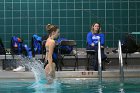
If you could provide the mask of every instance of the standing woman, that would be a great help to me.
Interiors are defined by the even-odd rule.
[[[106,55],[104,53],[104,40],[105,42],[104,34],[99,31],[101,31],[101,27],[100,23],[97,23],[97,22],[93,24],[92,23],[91,30],[87,35],[87,50],[95,50],[96,54],[95,52],[95,59],[93,60],[94,62],[92,63],[94,63],[93,67],[94,65],[94,70],[97,71],[98,69],[98,39],[100,39],[101,44],[100,42],[101,46],[101,57],[102,61],[104,61],[108,62],[110,60],[108,60]],[[103,67],[102,68],[103,70]]]
[[[50,77],[52,80],[55,76],[55,61],[53,57],[53,53],[56,45],[54,38],[55,40],[59,35],[59,30],[57,26],[50,24],[49,23],[46,27],[46,29],[48,32],[48,40],[47,38],[45,46],[46,48],[46,52],[45,61],[46,61],[45,65],[44,65],[47,78]]]

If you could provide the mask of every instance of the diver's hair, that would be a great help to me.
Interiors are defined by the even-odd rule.
[[[56,32],[58,28],[58,27],[52,24],[48,24],[46,27],[46,29],[48,32],[50,36],[52,33],[52,32]]]
[[[91,27],[91,31],[93,31],[93,29],[92,29],[95,24],[98,24],[99,26],[98,34],[99,32],[100,34],[101,28],[101,24],[97,22],[96,22],[92,24]]]
[[[56,32],[58,28],[58,27],[52,24],[48,24],[47,26],[46,24],[46,31],[48,32],[47,37],[47,38],[45,39],[50,38],[48,37],[52,35],[52,32]]]

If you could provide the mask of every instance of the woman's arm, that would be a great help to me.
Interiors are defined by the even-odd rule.
[[[48,57],[48,61],[49,63],[47,64],[52,64],[53,62],[51,61],[53,61],[52,57],[55,45],[55,41],[53,40],[52,40],[49,45],[49,49],[47,57]]]
[[[104,46],[105,38],[104,34],[102,32],[100,35],[101,46]]]
[[[88,45],[94,46],[94,43],[92,41],[92,33],[90,31],[87,35],[87,41]]]

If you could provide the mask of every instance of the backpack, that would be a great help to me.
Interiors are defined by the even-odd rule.
[[[14,36],[11,38],[11,53],[14,54],[18,54],[18,55],[22,53],[22,48],[23,40],[21,38]]]
[[[30,59],[32,57],[32,53],[31,48],[30,48],[25,44],[23,44],[22,47],[22,54],[29,57]]]
[[[32,54],[30,53],[32,53],[30,48],[25,44],[23,44],[23,40],[21,38],[14,36],[11,38],[11,51],[12,55],[18,55],[22,54],[29,57],[32,57]]]
[[[73,48],[72,46],[59,46],[59,50],[61,50],[61,54],[70,54],[72,52]],[[59,45],[61,42],[62,41],[67,40],[69,39],[64,38],[60,38],[56,41]]]
[[[5,55],[6,54],[4,46],[2,41],[0,37],[0,55]]]
[[[37,36],[39,35],[34,34],[32,37],[32,41],[31,42],[32,48],[33,56],[35,56],[35,54],[41,54],[42,52],[42,37]]]
[[[133,53],[137,51],[138,47],[136,43],[136,41],[134,37],[131,35],[129,34],[125,36],[124,40],[122,40],[122,44],[121,45],[123,54],[124,53]]]

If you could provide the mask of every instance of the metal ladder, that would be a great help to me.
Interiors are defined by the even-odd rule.
[[[102,68],[101,55],[101,48],[100,39],[98,39],[98,72],[99,78],[99,82],[102,82]]]
[[[118,45],[118,49],[119,59],[119,63],[120,75],[120,80],[123,81],[124,79],[124,70],[123,61],[122,52],[121,45],[121,41],[119,39]]]

